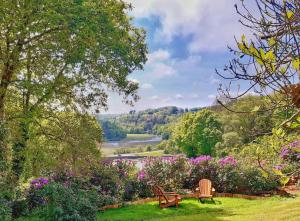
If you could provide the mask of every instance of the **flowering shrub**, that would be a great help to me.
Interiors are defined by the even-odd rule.
[[[186,180],[185,187],[190,189],[194,189],[198,187],[199,180],[206,178],[207,179],[213,180],[216,176],[217,170],[217,166],[215,162],[211,156],[204,155],[196,158],[193,158],[189,159],[189,164],[190,168],[189,171],[189,175]]]
[[[41,177],[39,178],[33,179],[30,183],[30,187],[28,193],[28,197],[27,197],[29,208],[32,209],[40,205],[45,205],[47,201],[47,199],[42,195],[40,190],[42,190],[45,186],[49,184],[49,179]]]
[[[177,157],[163,157],[157,158],[151,157],[144,160],[143,165],[143,170],[138,173],[138,177],[139,181],[147,182],[149,186],[150,185],[158,185],[163,187],[166,191],[182,188],[185,180],[186,180],[189,174],[189,167],[188,160],[182,156]]]
[[[283,147],[281,151],[280,155],[282,159],[288,160],[292,162],[300,162],[300,140],[297,140]]]
[[[31,186],[31,188],[37,189],[41,189],[42,188],[49,183],[49,180],[46,178],[40,177],[42,178],[38,178],[34,179],[30,182]]]
[[[125,179],[128,178],[133,175],[136,170],[136,166],[134,161],[121,159],[117,159],[117,160],[111,162],[112,167],[115,169],[121,179]]]
[[[84,190],[79,188],[73,187],[66,187],[59,183],[53,182],[46,186],[42,189],[36,190],[47,202],[40,205],[38,210],[40,215],[47,220],[67,220],[90,221],[95,221],[98,208],[98,201],[99,199],[95,191],[91,190]]]
[[[237,166],[237,160],[233,159],[235,158],[231,156],[227,156],[227,157],[222,158],[219,160],[219,164],[222,166]]]
[[[211,180],[217,192],[242,193],[258,193],[274,189],[278,184],[274,176],[271,176],[267,178],[264,177],[257,167],[247,167],[240,165],[234,157],[230,156],[225,157],[218,160],[206,155],[195,158],[188,159],[181,156],[177,157],[149,158],[144,161],[143,169],[137,173],[137,179],[142,187],[149,192],[149,187],[152,185],[159,185],[168,190],[175,190],[177,191],[183,188],[190,189],[196,189],[198,186],[199,180],[206,178]]]
[[[233,157],[229,156],[219,159],[212,158],[211,156],[204,155],[195,158],[189,159],[183,156],[169,157],[149,157],[142,162],[142,167],[139,171],[134,162],[126,160],[104,161],[98,166],[92,169],[88,177],[78,177],[69,172],[63,172],[52,175],[49,179],[43,178],[38,178],[31,181],[29,193],[27,197],[28,202],[31,209],[38,207],[43,208],[49,212],[53,207],[57,210],[52,217],[66,216],[71,217],[74,215],[72,211],[77,211],[78,214],[84,214],[86,210],[93,214],[94,208],[100,208],[104,206],[134,199],[138,197],[148,197],[152,195],[151,186],[158,185],[162,187],[167,191],[179,191],[183,189],[190,189],[195,190],[198,186],[199,180],[206,178],[211,180],[216,191],[219,192],[258,194],[265,191],[271,191],[279,185],[274,176],[264,177],[258,167],[253,167],[241,164]],[[95,215],[91,215],[92,220]],[[87,205],[82,204],[86,201]]]

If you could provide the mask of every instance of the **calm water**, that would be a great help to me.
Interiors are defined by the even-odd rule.
[[[103,146],[106,147],[116,147],[114,148],[123,147],[128,147],[141,146],[150,145],[154,145],[162,141],[162,138],[158,136],[157,137],[153,137],[148,139],[138,140],[120,141],[115,141],[107,142],[103,143]]]

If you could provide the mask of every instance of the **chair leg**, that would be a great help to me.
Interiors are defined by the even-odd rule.
[[[203,198],[199,198],[200,201],[203,205],[204,201],[201,199]]]
[[[216,204],[213,198],[211,198],[211,201],[215,204]]]

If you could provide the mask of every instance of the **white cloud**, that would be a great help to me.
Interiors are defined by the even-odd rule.
[[[160,99],[159,96],[155,95],[151,97],[151,100],[159,100]]]
[[[138,83],[140,83],[139,80],[135,79],[128,79],[131,81],[134,83],[140,84]]]
[[[155,63],[153,69],[149,74],[150,76],[156,78],[162,78],[172,76],[176,74],[176,70],[171,66],[167,64],[161,63]]]
[[[149,83],[145,83],[141,85],[141,88],[144,89],[152,89],[153,87],[153,85]]]
[[[185,98],[184,97],[184,96],[180,94],[176,94],[175,97],[175,98],[180,100]]]
[[[221,83],[221,80],[213,77],[211,77],[210,82],[213,84],[217,85]]]
[[[215,99],[217,97],[215,96],[217,95],[212,94],[208,95],[208,98],[211,99]]]
[[[159,49],[149,54],[148,58],[148,62],[146,63],[145,70],[146,75],[145,73],[144,79],[152,80],[165,78],[175,76],[177,75],[179,71],[181,71],[186,72],[190,70],[194,70],[198,68],[200,64],[201,60],[201,56],[197,55],[191,55],[184,59],[173,59],[169,51],[161,49]]]
[[[191,36],[192,40],[188,47],[191,53],[195,53],[202,51],[207,51],[222,50],[226,48],[227,44],[234,44],[234,35],[241,36],[245,31],[238,22],[238,18],[233,5],[240,1],[236,0],[162,0],[164,1],[158,0],[126,0],[132,4],[134,8],[133,13],[134,16],[140,18],[148,18],[152,16],[159,16],[162,27],[156,31],[156,40],[161,42],[162,41],[169,42],[176,36]]]
[[[154,52],[149,54],[147,63],[149,64],[157,62],[162,62],[168,60],[170,58],[170,54],[169,51],[162,49],[157,49],[159,50],[155,51]]]
[[[197,94],[191,94],[190,98],[191,97],[193,99],[198,99],[200,96]]]

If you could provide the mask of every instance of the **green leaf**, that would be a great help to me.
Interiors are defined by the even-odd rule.
[[[285,131],[281,128],[277,128],[279,129],[273,129],[273,131],[272,132],[276,135],[280,137],[286,136],[285,135]]]
[[[283,176],[283,174],[280,170],[274,169],[273,170],[273,171],[276,175]]]
[[[246,41],[246,37],[243,33],[242,37],[242,41],[245,42]]]
[[[293,68],[297,70],[299,70],[300,64],[300,59],[296,59],[292,61]]]
[[[300,125],[300,123],[294,122],[292,122],[289,127],[290,129],[294,129],[299,127]]]
[[[285,185],[289,182],[290,178],[284,176],[284,178],[283,176],[280,180],[280,183],[283,185]]]
[[[293,17],[294,13],[291,11],[287,11],[287,18],[290,19]]]
[[[256,112],[260,110],[260,106],[255,106],[252,111],[252,112]]]
[[[300,153],[300,148],[295,148],[294,150],[299,153]]]
[[[274,37],[273,37],[269,39],[268,42],[269,46],[274,46],[276,43],[276,41]]]
[[[264,178],[268,178],[269,176],[269,174],[265,171],[261,169],[260,170],[261,173]]]

